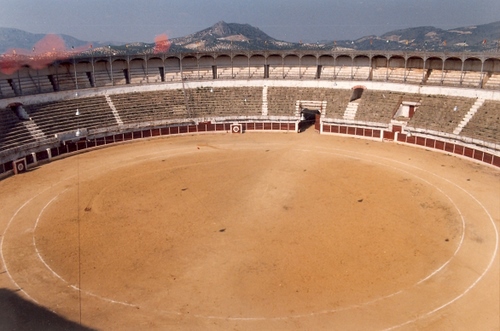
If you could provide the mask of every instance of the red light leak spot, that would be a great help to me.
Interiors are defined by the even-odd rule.
[[[60,36],[52,34],[48,34],[34,45],[34,46],[31,50],[21,49],[10,49],[0,58],[0,71],[5,74],[10,75],[18,71],[21,67],[26,65],[34,69],[42,69],[57,60],[62,60],[67,59],[74,55],[89,49],[88,45],[70,49],[66,47],[64,41]]]
[[[13,59],[9,57],[10,58],[5,57],[7,58],[1,60],[0,63],[0,71],[5,74],[7,75],[11,75],[17,71],[18,70],[19,70],[22,65]],[[12,51],[10,48],[9,50],[12,55]]]
[[[155,42],[154,52],[155,54],[160,53],[167,53],[171,45],[170,40],[169,42],[168,37],[166,34],[162,34],[157,36],[156,36],[154,40]]]

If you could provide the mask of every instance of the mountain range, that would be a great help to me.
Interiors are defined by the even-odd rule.
[[[221,21],[203,30],[186,36],[170,39],[170,52],[203,51],[252,50],[286,50],[290,49],[303,50],[380,50],[425,51],[499,51],[500,21],[487,24],[463,27],[445,30],[429,26],[410,28],[391,31],[379,36],[371,35],[352,40],[330,40],[313,43],[289,42],[275,39],[259,29],[248,24],[228,23]],[[67,48],[89,49],[83,52],[114,53],[145,53],[152,52],[155,44],[142,42],[130,43],[83,41],[68,35],[58,35],[64,42]],[[30,33],[22,30],[10,28],[0,28],[0,53],[4,53],[11,49],[19,49],[30,50],[46,35]]]

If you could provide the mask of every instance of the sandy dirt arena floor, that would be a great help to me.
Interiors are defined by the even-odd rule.
[[[321,136],[311,129],[303,133],[269,133],[217,134],[161,138],[124,144],[84,153],[47,164],[0,182],[0,287],[65,319],[99,330],[499,330],[499,270],[500,170],[467,160],[418,148],[345,137]],[[27,317],[3,303],[3,328],[23,324]]]

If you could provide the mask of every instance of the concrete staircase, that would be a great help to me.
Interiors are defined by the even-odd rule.
[[[359,103],[357,102],[349,102],[344,113],[343,118],[349,120],[354,120],[358,109]]]
[[[38,126],[34,121],[30,120],[31,121],[24,121],[22,122],[23,124],[30,133],[33,138],[38,141],[39,140],[45,139],[47,138],[45,134]]]
[[[465,114],[463,118],[456,128],[454,129],[453,133],[457,135],[459,135],[464,127],[465,127],[470,120],[478,110],[484,103],[486,99],[478,98],[475,102],[471,107],[469,111]]]
[[[123,121],[122,121],[118,112],[113,102],[109,96],[109,95],[106,94],[105,97],[108,104],[112,111],[113,115],[114,116],[116,121],[118,125],[123,125]]]
[[[267,116],[268,114],[268,104],[267,100],[268,88],[267,86],[264,86],[262,92],[262,116]]]

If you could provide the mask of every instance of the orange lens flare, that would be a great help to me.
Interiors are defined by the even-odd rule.
[[[41,69],[45,68],[55,61],[65,59],[89,49],[88,45],[84,46],[68,48],[66,46],[63,39],[59,36],[54,34],[48,34],[34,45],[34,46],[31,50],[23,49],[10,49],[4,54],[0,56],[0,71],[5,74],[11,75],[18,71],[22,66],[28,66],[34,69]]]
[[[167,53],[171,45],[170,41],[168,40],[168,36],[165,34],[160,34],[162,35],[157,35],[154,40],[155,42],[154,52],[155,54],[160,53]]]

